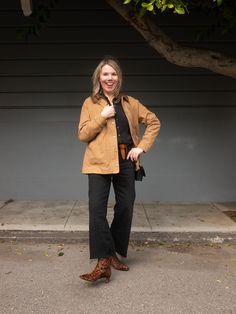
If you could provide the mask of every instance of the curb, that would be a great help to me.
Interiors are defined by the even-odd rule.
[[[131,232],[130,241],[142,243],[165,244],[183,244],[187,243],[192,244],[236,244],[236,232],[169,232],[136,232]],[[29,230],[25,231],[21,230],[0,230],[0,241],[23,241],[46,242],[64,242],[68,243],[81,242],[88,242],[89,238],[88,231],[33,231]]]

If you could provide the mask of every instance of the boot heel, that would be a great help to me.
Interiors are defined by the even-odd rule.
[[[109,267],[106,272],[105,272],[103,276],[104,276],[105,279],[105,283],[108,283],[110,280],[111,274],[111,270]]]
[[[98,260],[97,264],[94,270],[90,273],[85,274],[80,276],[80,278],[87,281],[94,282],[98,280],[98,279],[105,278],[105,282],[108,283],[110,279],[111,275],[110,260],[110,258],[106,258]]]
[[[105,283],[109,283],[110,279],[110,277],[106,277],[105,282]]]

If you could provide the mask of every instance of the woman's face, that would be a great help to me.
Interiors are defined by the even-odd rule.
[[[114,68],[107,64],[102,67],[99,80],[102,88],[105,95],[113,95],[118,83],[118,77],[117,73]]]

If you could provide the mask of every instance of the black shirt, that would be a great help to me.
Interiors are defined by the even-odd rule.
[[[125,144],[129,146],[133,145],[132,144],[132,138],[130,132],[128,120],[126,116],[122,106],[121,101],[114,100],[113,103],[113,104],[115,108],[115,113],[116,111],[115,118],[117,131],[118,143],[121,144]]]
[[[118,143],[121,144],[125,144],[129,146],[132,146],[133,143],[132,138],[130,132],[128,120],[123,109],[122,105],[120,100],[115,99],[114,98],[113,103],[115,110],[115,118],[117,133]],[[101,96],[107,100],[108,104],[110,104],[110,102],[108,98],[102,93]]]

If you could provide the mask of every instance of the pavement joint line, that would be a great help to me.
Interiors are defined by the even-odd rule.
[[[219,208],[217,204],[218,203],[210,203],[211,207],[218,210],[220,212],[224,215],[225,215],[234,223],[236,223],[231,217],[225,214],[225,212],[228,210],[221,210],[220,206]]]
[[[145,216],[149,225],[151,232],[152,230],[152,226],[150,221],[145,207],[142,201],[140,202],[143,208]]]
[[[216,204],[217,203],[211,202],[210,205],[212,208],[217,210],[220,211],[220,210]]]
[[[223,210],[222,209],[222,205],[218,205],[217,202],[212,202],[214,203],[210,203],[212,204],[213,208],[217,209],[221,212],[225,211]]]
[[[75,207],[78,202],[78,200],[76,200],[72,207],[72,208],[65,223],[64,225],[64,229],[65,229],[69,219],[70,218],[73,211]]]
[[[8,205],[10,203],[14,202],[14,200],[13,199],[9,199],[7,200],[6,200],[0,208],[1,209]]]

